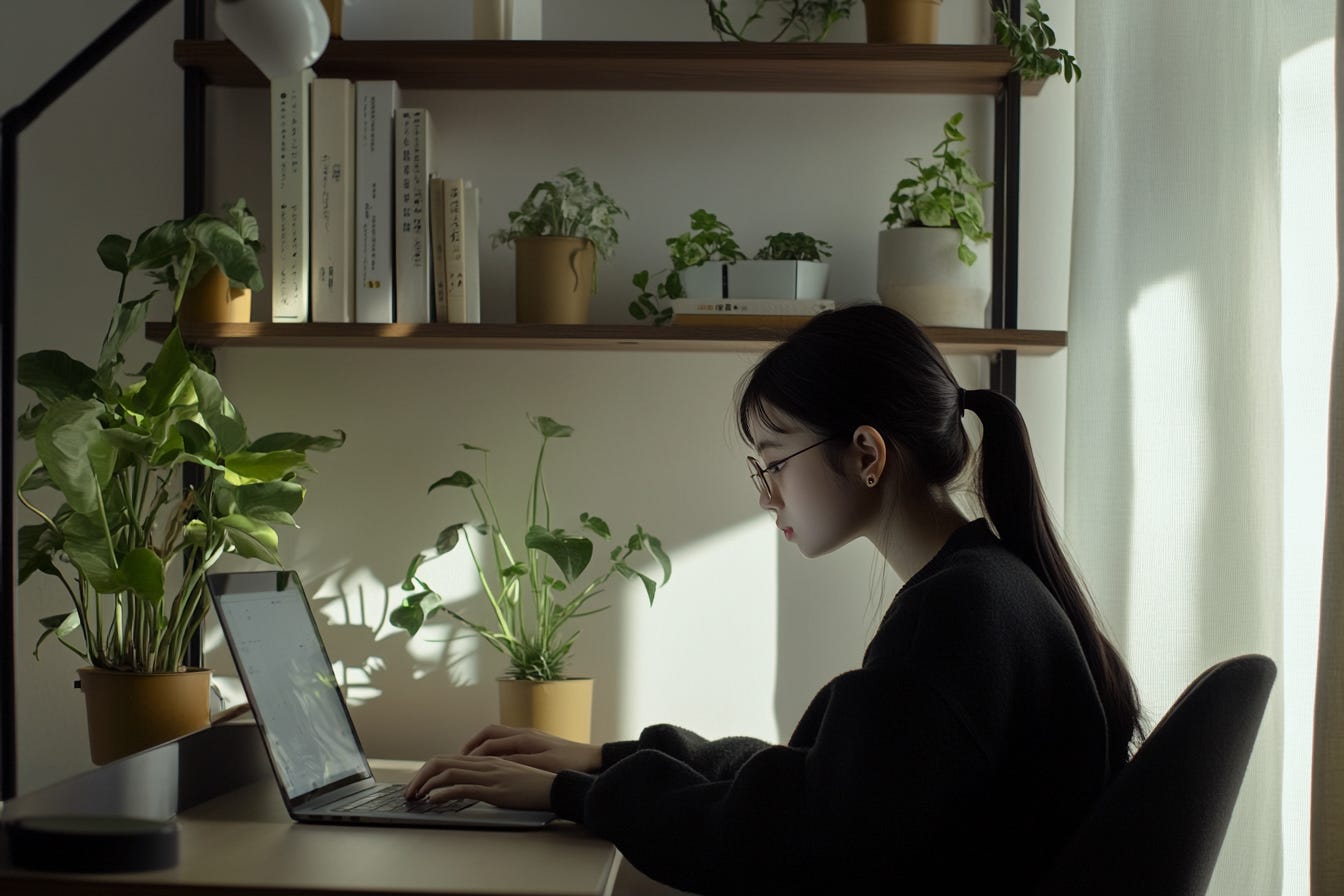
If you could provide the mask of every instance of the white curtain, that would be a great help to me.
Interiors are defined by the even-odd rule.
[[[1219,896],[1309,893],[1310,761],[1324,511],[1327,406],[1331,334],[1336,306],[1333,71],[1335,0],[1241,0],[1236,4],[1132,0],[1078,5],[1076,51],[1085,73],[1077,89],[1076,183],[1070,304],[1065,529],[1079,565],[1136,678],[1151,723],[1155,723],[1189,681],[1214,662],[1251,651],[1275,658],[1280,674],[1209,892]]]

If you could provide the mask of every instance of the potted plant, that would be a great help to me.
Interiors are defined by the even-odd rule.
[[[984,230],[985,216],[981,193],[993,184],[981,179],[966,157],[970,150],[954,148],[966,139],[958,128],[963,116],[957,112],[943,126],[943,140],[934,148],[931,160],[906,159],[916,170],[916,176],[900,180],[890,199],[890,212],[882,219],[887,228],[879,233],[877,291],[883,303],[899,310],[925,326],[983,326],[985,309],[990,295],[990,265],[979,264],[970,244],[988,241],[992,235]]]
[[[743,41],[752,40],[745,34],[753,24],[762,19],[766,5],[772,3],[779,7],[779,29],[771,36],[765,39],[768,43],[783,39],[790,42],[805,41],[818,42],[824,39],[833,25],[848,18],[857,0],[756,0],[753,9],[740,26],[734,24],[728,14],[728,0],[705,0],[712,27],[721,40],[732,39]]]
[[[936,42],[938,30],[938,14],[942,0],[864,0],[867,42],[873,43],[924,44]]]
[[[1025,80],[1037,80],[1062,72],[1066,83],[1081,77],[1081,71],[1074,56],[1065,49],[1055,47],[1056,36],[1049,24],[1049,16],[1041,10],[1039,0],[1027,0],[1024,11],[1030,21],[1019,24],[1013,21],[1004,3],[995,2],[992,7],[995,36],[999,43],[1010,50],[1015,60],[1013,68]]]
[[[297,476],[308,471],[307,452],[336,448],[345,438],[283,433],[250,439],[243,418],[211,372],[210,357],[190,353],[175,325],[152,363],[127,377],[122,349],[130,335],[142,328],[153,292],[141,299],[126,299],[128,277],[134,271],[176,271],[175,317],[198,258],[209,252],[230,278],[246,277],[245,252],[222,251],[203,220],[171,221],[145,231],[135,242],[112,234],[97,248],[104,265],[122,276],[117,302],[95,367],[53,349],[26,354],[17,361],[18,382],[33,391],[38,401],[18,419],[18,436],[34,442],[37,456],[17,476],[17,497],[40,521],[17,531],[20,584],[37,572],[55,577],[69,594],[72,608],[42,617],[38,646],[53,636],[88,664],[78,671],[89,717],[91,757],[100,764],[208,725],[209,670],[185,670],[185,651],[210,607],[204,591],[204,572],[227,552],[278,565],[276,524],[290,524],[306,493]],[[200,474],[184,488],[175,483],[175,474],[190,465]],[[160,691],[185,692],[183,709],[172,708]],[[39,494],[54,490],[56,500],[44,502]]]
[[[165,286],[176,296],[180,283],[187,284],[177,314],[181,322],[249,322],[252,292],[264,287],[257,255],[261,248],[257,221],[241,198],[228,208],[223,218],[203,212],[189,219],[167,222],[156,238],[165,250],[174,252],[167,264],[150,275]],[[189,267],[184,267],[185,256],[181,249],[189,242],[196,244],[196,252]]]
[[[829,243],[802,232],[781,232],[770,235],[750,260],[740,249],[732,229],[714,214],[701,208],[690,214],[691,229],[667,240],[671,266],[658,273],[667,275],[650,290],[650,273],[641,270],[631,280],[640,291],[627,310],[638,320],[651,319],[656,326],[670,322],[672,315],[671,300],[679,298],[793,299],[820,299],[825,297],[829,266],[823,259],[831,256]]]
[[[391,623],[415,636],[425,621],[441,611],[466,626],[510,659],[507,675],[500,680],[500,708],[502,724],[539,728],[582,743],[589,739],[592,680],[567,677],[569,655],[578,633],[567,628],[574,621],[607,608],[587,608],[613,574],[641,582],[651,605],[660,584],[636,569],[630,558],[645,552],[661,565],[663,585],[671,575],[671,564],[658,539],[640,526],[611,550],[603,570],[579,589],[577,584],[589,567],[595,544],[583,531],[608,541],[612,537],[607,522],[586,512],[577,517],[580,533],[554,526],[543,474],[543,462],[548,441],[572,436],[573,429],[544,416],[527,418],[542,438],[528,491],[526,525],[521,542],[507,536],[486,481],[460,470],[429,485],[429,493],[447,486],[468,490],[482,520],[475,524],[457,522],[441,530],[433,547],[417,552],[411,559],[401,588],[409,594],[390,616]],[[487,626],[470,620],[456,610],[421,576],[424,564],[454,549],[465,542],[492,610],[493,624]],[[469,526],[490,539],[489,561],[464,536]],[[463,449],[479,452],[488,460],[488,450],[464,443]],[[558,596],[572,589],[578,589],[568,598]]]
[[[562,170],[554,179],[536,184],[517,210],[508,213],[508,225],[492,235],[492,245],[513,245],[515,249],[515,271],[517,318],[518,323],[587,323],[591,295],[595,293],[597,256],[608,258],[619,239],[615,224],[617,215],[627,215],[595,180],[590,182],[579,167]]]

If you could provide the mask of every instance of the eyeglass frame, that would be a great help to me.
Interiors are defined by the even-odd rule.
[[[750,477],[759,494],[769,500],[774,499],[774,491],[765,474],[775,475],[786,462],[816,447],[839,438],[835,436],[829,436],[787,456],[762,466],[759,460],[750,454],[746,458],[750,471]]]

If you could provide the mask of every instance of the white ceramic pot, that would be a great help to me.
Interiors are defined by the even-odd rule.
[[[956,228],[905,227],[881,230],[878,239],[877,292],[883,304],[902,312],[922,326],[984,327],[986,311],[991,294],[992,266],[988,252],[979,252],[975,265],[967,266],[959,258],[957,252],[961,234]]]
[[[825,299],[829,268],[828,262],[772,260],[745,260],[734,262],[711,262],[681,271],[680,278],[686,297],[697,299]]]

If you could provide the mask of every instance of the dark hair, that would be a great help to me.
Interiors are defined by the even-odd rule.
[[[740,382],[736,401],[739,432],[751,444],[754,423],[779,432],[785,423],[771,415],[776,410],[824,435],[848,438],[860,425],[874,426],[906,465],[905,473],[933,485],[949,486],[971,463],[973,448],[961,420],[962,392],[944,358],[919,327],[901,313],[881,305],[860,305],[818,315],[764,356]],[[1137,690],[1120,655],[1101,630],[1085,587],[1072,569],[1051,522],[1023,418],[1011,399],[991,390],[971,390],[964,394],[964,407],[978,415],[983,425],[977,486],[987,517],[1003,544],[1035,572],[1067,616],[1081,644],[1104,709],[1110,733],[1112,770],[1119,768],[1142,733]],[[833,464],[843,446],[830,450]]]

